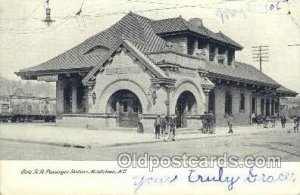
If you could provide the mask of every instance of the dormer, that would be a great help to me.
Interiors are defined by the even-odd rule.
[[[188,22],[180,16],[181,17],[155,21],[152,23],[154,31],[161,37],[167,41],[167,42],[172,43],[172,50],[185,54],[204,57],[208,61],[212,61],[218,64],[225,65],[231,65],[234,60],[236,50],[241,50],[242,46],[237,43],[227,36],[221,32],[217,33],[214,33],[205,27],[201,18],[191,18]]]

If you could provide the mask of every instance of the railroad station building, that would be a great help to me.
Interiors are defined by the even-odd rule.
[[[235,60],[235,53],[242,50],[242,46],[221,32],[215,33],[205,27],[202,20],[198,18],[193,18],[187,21],[181,17],[158,20],[153,20],[130,12],[119,21],[107,29],[91,37],[80,44],[44,63],[27,69],[23,69],[16,73],[24,79],[56,82],[57,123],[70,126],[80,126],[95,129],[125,127],[137,127],[138,113],[142,113],[144,118],[143,122],[146,131],[152,131],[155,116],[165,114],[177,114],[177,128],[201,128],[201,116],[206,110],[215,113],[217,125],[226,125],[227,118],[232,117],[234,125],[246,125],[250,123],[250,118],[252,113],[268,116],[277,116],[279,112],[279,103],[280,97],[297,95],[297,93],[283,87],[267,75],[250,65]]]

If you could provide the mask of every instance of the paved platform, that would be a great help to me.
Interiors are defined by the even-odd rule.
[[[131,131],[118,129],[100,130],[88,130],[84,128],[72,128],[56,126],[56,124],[46,123],[2,123],[0,126],[0,139],[11,141],[26,142],[52,145],[68,147],[88,148],[89,147],[105,147],[114,146],[129,145],[160,142],[164,140],[161,139],[155,139],[154,133],[146,133],[140,134],[135,131]],[[292,130],[292,124],[287,124],[287,128],[283,129],[278,125],[274,128],[264,128],[261,126],[237,126],[233,127],[234,133],[232,134],[227,133],[229,128],[225,127],[220,127],[216,128],[216,134],[203,134],[198,130],[194,129],[187,133],[187,130],[183,131],[180,129],[177,130],[176,141],[194,139],[198,139],[215,137],[226,136],[236,136],[242,134],[250,134],[268,131],[287,131],[288,129]]]

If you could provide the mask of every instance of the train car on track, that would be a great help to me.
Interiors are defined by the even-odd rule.
[[[14,122],[30,122],[34,120],[43,120],[46,122],[54,122],[56,117],[55,106],[56,108],[56,100],[53,98],[31,97],[27,96],[9,95],[11,96],[0,96],[0,122],[7,122],[9,121]]]

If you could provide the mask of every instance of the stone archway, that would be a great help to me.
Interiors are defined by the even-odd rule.
[[[136,94],[129,90],[123,89],[124,90],[119,90],[113,93],[110,97],[107,103],[107,113],[111,113],[116,114],[117,118],[117,123],[119,127],[137,127],[138,118],[138,114],[143,112],[142,111],[142,107],[139,99]]]
[[[175,109],[175,113],[177,117],[177,127],[179,128],[183,128],[187,127],[187,116],[190,115],[197,113],[197,104],[195,96],[189,91],[183,91],[179,96],[177,100]]]
[[[185,81],[179,82],[176,86],[175,84],[175,89],[172,93],[170,99],[171,97],[170,106],[170,112],[171,114],[175,114],[175,110],[177,102],[178,99],[181,94],[186,91],[190,92],[194,97],[197,105],[197,109],[193,110],[192,116],[193,115],[199,115],[203,113],[205,109],[204,102],[204,95],[202,89],[197,86],[194,82],[187,80],[183,80]]]
[[[135,94],[138,98],[143,109],[143,114],[148,113],[149,113],[148,107],[149,101],[146,93],[142,87],[137,83],[133,81],[126,79],[122,79],[124,80],[118,80],[114,82],[112,82],[108,85],[103,88],[99,96],[97,96],[98,101],[97,102],[95,112],[98,113],[105,113],[110,112],[107,106],[109,99],[114,93],[120,90],[128,90]]]

